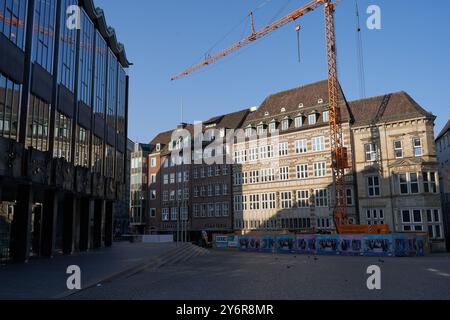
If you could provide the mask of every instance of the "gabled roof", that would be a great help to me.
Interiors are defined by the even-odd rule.
[[[396,93],[350,102],[349,105],[355,121],[354,126],[365,125],[369,125],[378,122],[384,122],[404,120],[423,117],[433,119],[436,117],[424,109],[405,92],[401,91]]]
[[[449,120],[440,133],[436,139],[437,140],[438,140],[444,136],[449,130],[450,132],[450,120]]]

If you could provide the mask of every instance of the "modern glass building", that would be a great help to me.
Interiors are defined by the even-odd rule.
[[[60,252],[66,254],[112,245],[114,210],[118,201],[127,201],[125,193],[127,144],[128,77],[125,70],[130,66],[122,44],[118,42],[114,30],[107,25],[103,11],[94,6],[93,0],[0,0],[0,260],[26,261],[31,256],[51,256]]]

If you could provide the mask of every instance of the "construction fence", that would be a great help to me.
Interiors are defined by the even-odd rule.
[[[423,256],[429,252],[428,245],[428,237],[424,234],[409,234],[369,235],[342,235],[332,234],[328,235],[310,234],[301,235],[283,234],[227,235],[214,235],[214,248],[222,250],[238,250],[244,252],[275,253],[288,254],[327,255],[356,256],[381,257],[412,257]]]

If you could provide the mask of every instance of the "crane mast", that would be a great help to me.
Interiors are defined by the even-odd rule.
[[[333,215],[334,221],[338,232],[341,232],[341,228],[348,224],[348,220],[346,203],[345,170],[348,166],[347,150],[344,146],[341,118],[341,111],[339,105],[339,98],[340,86],[338,80],[336,43],[335,32],[334,15],[336,3],[331,0],[314,0],[275,22],[257,31],[255,31],[253,22],[251,34],[247,37],[228,48],[212,55],[200,63],[193,66],[173,76],[171,80],[176,80],[186,76],[207,66],[249,44],[265,36],[287,24],[324,5],[326,34],[326,39],[328,66],[328,82],[329,104],[330,132],[330,140],[332,159],[333,180],[335,188],[335,205]]]

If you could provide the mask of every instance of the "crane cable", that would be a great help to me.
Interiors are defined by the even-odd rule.
[[[364,51],[362,37],[362,31],[360,21],[360,15],[359,11],[358,0],[355,0],[356,12],[356,38],[357,56],[358,64],[357,62],[358,73],[359,89],[360,99],[365,99],[366,95],[365,83],[365,79],[364,56]]]

